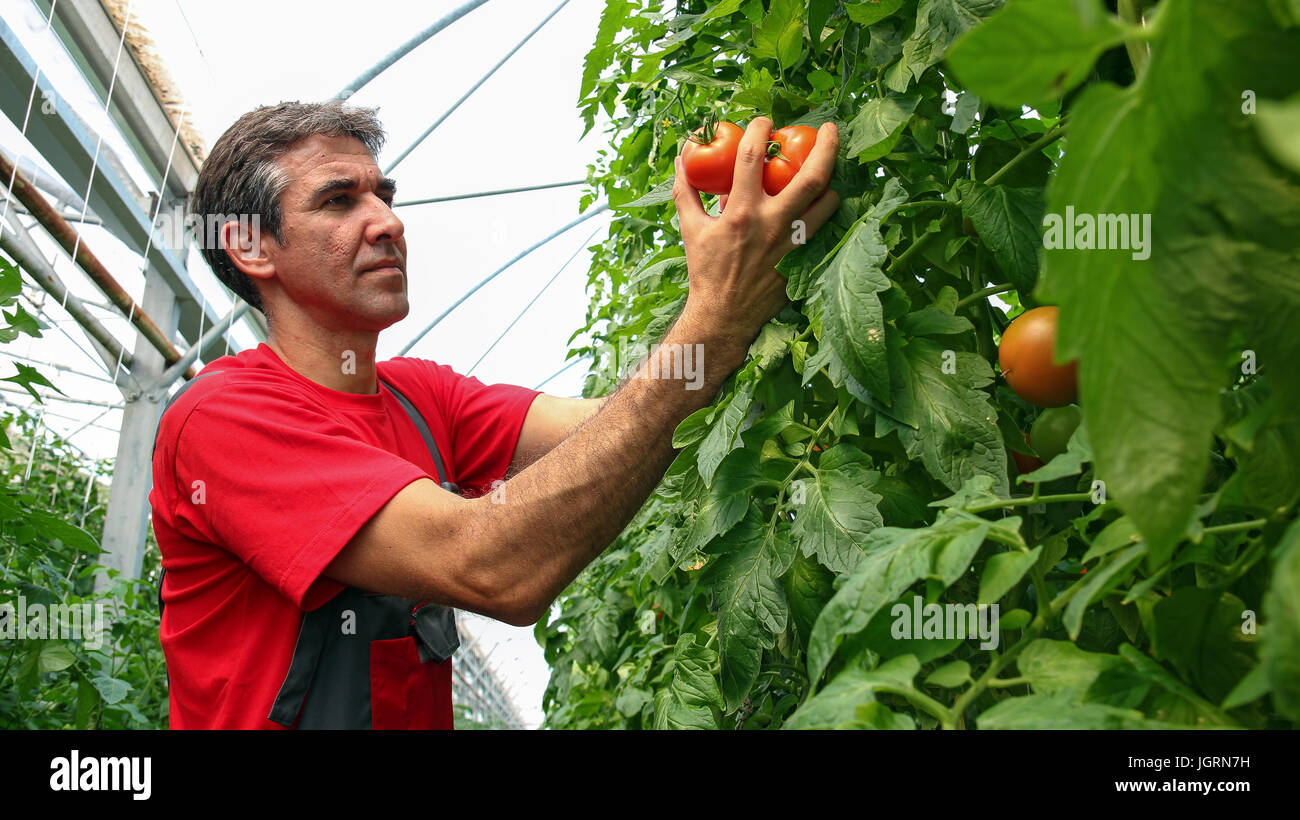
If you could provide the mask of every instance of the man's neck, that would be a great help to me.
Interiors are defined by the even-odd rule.
[[[345,334],[326,333],[319,336],[283,332],[277,333],[273,330],[266,343],[285,364],[304,377],[324,387],[341,392],[360,394],[375,394],[377,390],[377,372],[374,364],[378,332],[357,332]]]

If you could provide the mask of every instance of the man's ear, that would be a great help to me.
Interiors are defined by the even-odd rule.
[[[218,234],[221,249],[225,251],[234,266],[246,275],[267,280],[274,272],[274,264],[270,256],[268,244],[275,240],[268,233],[260,230],[259,219],[256,215],[251,219],[230,220],[221,224]]]

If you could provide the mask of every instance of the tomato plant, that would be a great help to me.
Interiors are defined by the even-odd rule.
[[[812,126],[797,125],[781,128],[773,131],[763,170],[763,186],[766,193],[773,196],[777,195],[789,184],[808,157],[815,145],[818,132]]]
[[[1030,309],[1017,317],[1004,331],[999,348],[998,358],[1002,374],[1011,388],[1025,400],[1041,407],[1060,407],[1078,399],[1077,375],[1077,361],[1059,365],[1054,361],[1059,309],[1053,305]]]
[[[543,705],[553,728],[1037,728],[1295,727],[1300,719],[1300,523],[1300,382],[1290,368],[1300,353],[1300,177],[1282,134],[1300,88],[1300,28],[1282,3],[1225,4],[1214,0],[1137,0],[1117,6],[1049,0],[892,0],[885,2],[754,0],[679,3],[676,15],[649,1],[609,3],[582,79],[581,110],[590,128],[600,110],[615,111],[612,154],[592,168],[582,208],[607,197],[620,215],[592,256],[590,309],[573,351],[591,357],[584,396],[606,395],[620,384],[619,342],[658,342],[685,303],[688,277],[667,186],[678,149],[707,114],[812,127],[836,121],[842,142],[832,184],[842,203],[832,219],[780,262],[791,304],[760,332],[747,358],[708,406],[680,422],[672,439],[679,454],[653,494],[608,550],[578,577],[535,633],[553,671]],[[960,638],[895,638],[893,612],[919,595],[944,607],[998,607],[997,648]],[[1084,417],[1066,457],[1010,470],[1025,437],[1053,452],[1074,412]],[[1259,97],[1258,116],[1229,114],[1245,88]],[[1150,215],[1153,234],[1106,232],[1127,213],[1129,229]],[[1049,226],[1071,219],[1069,244]],[[1245,612],[1259,616],[1258,631],[1243,631]]]
[[[739,143],[745,130],[730,121],[706,125],[686,141],[681,153],[682,166],[688,182],[701,192],[715,194],[727,194],[731,188]]]
[[[1034,422],[1028,439],[1034,449],[1043,460],[1049,460],[1066,451],[1070,437],[1078,427],[1082,419],[1082,415],[1078,407],[1072,404],[1057,408],[1050,408],[1043,411]]]

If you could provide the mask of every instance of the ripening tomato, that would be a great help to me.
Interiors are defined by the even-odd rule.
[[[1043,459],[1049,461],[1056,456],[1066,452],[1069,440],[1082,421],[1082,413],[1076,405],[1067,405],[1062,407],[1046,409],[1040,414],[1031,427],[1030,438],[1033,447]]]
[[[712,194],[727,194],[731,188],[739,143],[745,131],[734,123],[724,121],[716,124],[710,136],[707,127],[698,131],[688,139],[681,152],[682,165],[687,181],[699,191]]]
[[[787,186],[807,159],[815,144],[818,133],[817,129],[809,126],[789,126],[773,131],[770,141],[778,146],[780,155],[770,155],[766,157],[763,173],[763,186],[766,193],[775,196]],[[775,151],[775,147],[768,150]]]
[[[1029,309],[1011,322],[1003,334],[999,348],[999,363],[1004,377],[1012,390],[1027,401],[1041,407],[1060,407],[1077,401],[1077,361],[1059,365],[1054,361],[1059,309],[1053,305]]]

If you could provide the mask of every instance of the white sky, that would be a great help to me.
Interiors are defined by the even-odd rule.
[[[147,27],[192,110],[192,120],[210,146],[235,118],[259,104],[329,98],[389,51],[460,3],[455,0],[134,0],[131,13]],[[601,120],[582,141],[582,123],[576,104],[584,56],[592,44],[604,0],[572,0],[394,171],[401,200],[580,179],[606,143]],[[380,337],[378,356],[389,359],[452,302],[519,251],[576,218],[581,185],[536,192],[403,208],[398,211],[406,226],[411,314]],[[559,0],[492,0],[413,51],[352,97],[354,103],[377,107],[390,135],[380,167],[384,167],[558,4]],[[608,211],[570,230],[503,273],[407,353],[450,365],[463,374],[574,251],[603,237],[611,217]],[[488,383],[507,382],[532,387],[564,366],[569,335],[585,322],[587,253],[580,254],[473,374]],[[540,698],[549,674],[531,632],[474,616],[462,617],[462,633],[477,634],[530,725],[541,721]],[[50,329],[40,341],[22,337],[5,351],[51,364],[41,368],[62,391],[77,399],[119,403],[122,395],[112,384],[55,370],[54,364],[106,376],[80,328],[55,304],[49,310],[67,334]],[[100,103],[66,62],[30,0],[0,0],[0,15],[93,130],[103,117]],[[64,434],[77,430],[72,443],[95,457],[115,456],[121,411],[60,402],[49,404],[48,425]],[[144,293],[138,258],[104,230],[86,226],[84,239],[137,302]],[[108,300],[63,257],[54,266],[76,296],[100,304]],[[222,314],[231,302],[195,253],[189,273]],[[578,364],[543,388],[557,396],[579,395],[585,368]],[[15,125],[0,117],[0,145],[11,154],[34,155]],[[136,346],[125,320],[107,310],[92,309],[121,342]],[[142,189],[157,190],[158,182],[131,168]],[[28,406],[23,397],[0,391],[0,399]],[[254,338],[244,329],[235,336],[249,346]],[[48,244],[46,258],[58,256]]]

